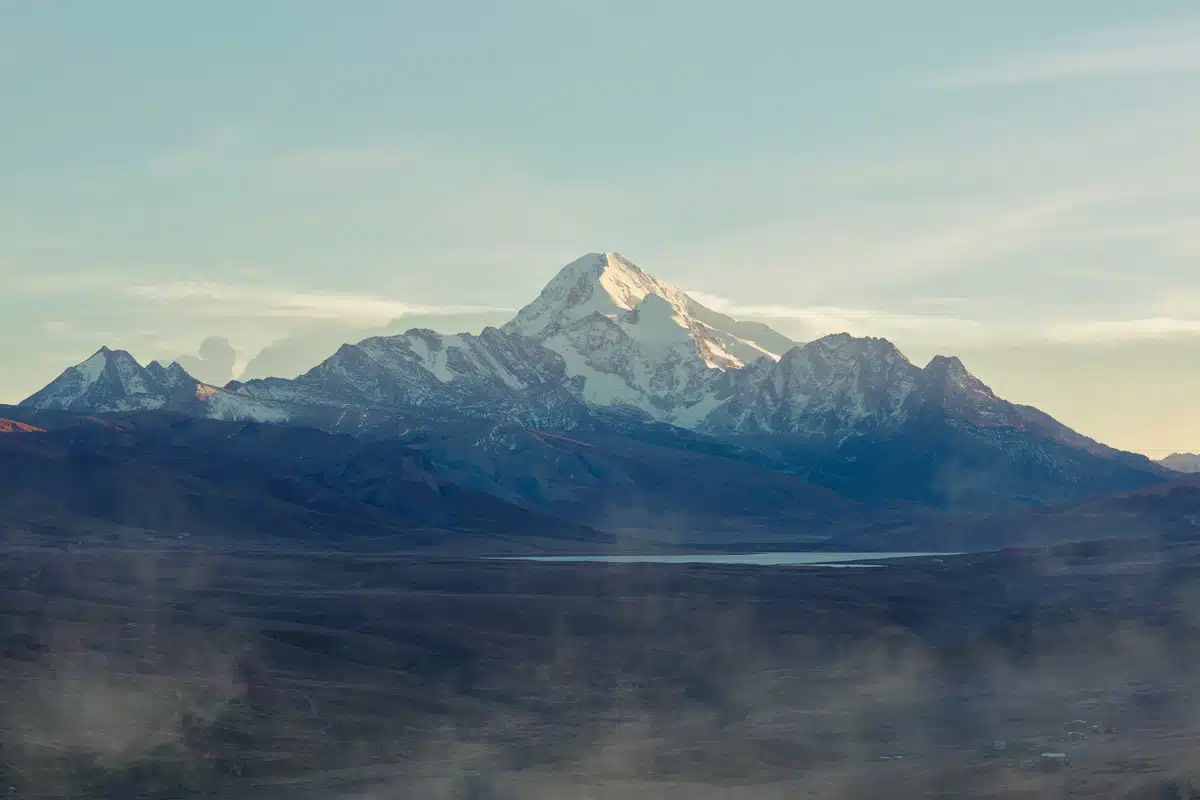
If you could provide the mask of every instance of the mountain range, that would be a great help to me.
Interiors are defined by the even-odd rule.
[[[592,253],[562,267],[536,298],[500,327],[487,327],[477,334],[442,334],[423,327],[346,345],[296,378],[265,378],[214,386],[199,381],[177,364],[141,366],[130,353],[103,348],[22,403],[23,423],[38,425],[38,413],[169,413],[191,418],[316,428],[332,434],[397,442],[422,450],[440,473],[458,485],[555,518],[606,529],[651,529],[669,517],[683,527],[810,532],[863,519],[924,509],[986,511],[1073,503],[1162,483],[1172,473],[1145,457],[1112,449],[1068,428],[1040,410],[1001,399],[954,356],[937,356],[922,368],[884,339],[837,334],[800,344],[760,323],[739,321],[705,306],[616,253]]]
[[[325,433],[306,427],[206,420],[165,412],[116,413],[98,417],[65,412],[37,412],[38,426],[0,418],[0,527],[13,542],[19,531],[52,535],[66,542],[106,541],[114,537],[188,538],[239,546],[371,548],[452,551],[475,543],[494,552],[520,552],[562,544],[574,552],[613,547],[613,536],[511,505],[488,494],[472,491],[444,479],[423,451],[399,442]],[[0,407],[0,415],[22,416],[28,409]]]

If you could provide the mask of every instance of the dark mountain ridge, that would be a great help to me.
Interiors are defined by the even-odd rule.
[[[614,540],[607,534],[542,515],[444,480],[425,453],[396,441],[354,438],[301,427],[197,419],[163,412],[136,412],[95,417],[56,412],[22,415],[14,408],[15,415],[36,419],[42,431],[0,436],[0,519],[12,528],[46,525],[68,537],[74,533],[135,531],[170,537],[195,534],[209,540],[245,545],[344,546],[360,549],[409,550],[535,551],[560,544],[572,550],[610,549]]]

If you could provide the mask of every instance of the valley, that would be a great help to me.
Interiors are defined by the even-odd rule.
[[[306,552],[225,550],[134,542],[66,551],[31,541],[6,553],[0,609],[4,640],[0,709],[3,782],[19,797],[439,798],[812,797],[925,796],[1155,798],[1189,787],[1199,733],[1193,683],[1200,555],[1194,545],[1132,544],[905,560],[882,570],[832,570],[799,566],[547,564]],[[1064,752],[1071,764],[1060,768],[1041,755]]]

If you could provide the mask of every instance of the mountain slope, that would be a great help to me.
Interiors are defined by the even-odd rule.
[[[442,475],[464,486],[494,494],[509,502],[606,531],[635,533],[641,539],[675,543],[783,539],[793,543],[830,536],[833,532],[886,514],[887,508],[868,509],[796,474],[780,470],[703,437],[660,437],[619,433],[602,427],[558,433],[481,420],[433,428],[402,438],[405,443],[428,453]]]
[[[1007,402],[971,373],[958,358],[937,356],[923,369],[911,363],[893,344],[882,339],[859,339],[839,333],[791,350],[778,363],[753,367],[730,377],[729,397],[705,422],[705,429],[759,451],[784,469],[796,470],[813,481],[860,500],[873,503],[901,499],[944,508],[996,509],[1011,505],[1053,505],[1136,489],[1163,481],[1166,472],[1142,456],[1112,449],[1081,435],[1037,409]]]
[[[569,428],[588,413],[565,373],[563,359],[532,340],[488,328],[478,336],[467,334],[445,335],[421,328],[396,336],[371,338],[354,345],[343,345],[333,356],[294,380],[269,379],[231,384],[226,388],[236,396],[288,411],[295,419],[322,407],[350,414],[372,409],[417,411],[431,418],[483,417],[539,427]]]
[[[0,436],[0,524],[7,529],[46,525],[64,535],[94,531],[146,531],[158,536],[194,535],[244,546],[334,544],[388,550],[428,548],[501,552],[561,545],[572,552],[609,544],[611,536],[540,515],[445,480],[423,452],[398,442],[327,434],[310,428],[195,419],[162,412],[136,412],[91,419],[64,412],[15,409],[9,414],[40,422],[45,432]]]
[[[88,359],[68,369],[46,387],[21,404],[36,408],[91,412],[95,413],[162,409],[195,399],[200,384],[177,364],[165,368],[156,361],[144,368],[127,352],[103,347]]]
[[[675,287],[650,275],[619,253],[589,253],[562,268],[533,301],[524,307],[503,327],[507,331],[543,341],[595,314],[619,322],[648,300],[662,303],[663,328],[655,331],[665,344],[680,331],[693,342],[698,355],[715,367],[741,366],[764,357],[776,358],[795,343],[761,323],[740,322],[705,307]],[[653,347],[653,337],[645,336],[641,339]]]
[[[618,253],[591,253],[566,266],[550,281],[535,300],[523,308],[502,330],[536,340],[564,359],[567,375],[580,381],[583,400],[592,405],[628,408],[651,418],[691,427],[704,417],[712,407],[711,387],[723,371],[741,368],[762,359],[776,360],[782,353],[770,350],[791,342],[765,326],[740,323],[703,307],[678,289],[651,276]]]
[[[1164,467],[1178,473],[1200,473],[1200,455],[1188,453],[1175,453],[1157,462]]]
[[[511,315],[501,312],[475,312],[451,315],[410,315],[394,320],[387,325],[369,329],[331,322],[310,322],[300,329],[267,345],[250,359],[236,379],[242,382],[266,378],[294,378],[306,372],[338,349],[341,345],[379,336],[393,336],[415,329],[431,329],[444,334],[463,332],[478,334],[486,327],[503,325]]]
[[[723,401],[702,420],[700,428],[716,434],[799,434],[822,438],[835,438],[892,428],[903,422],[909,410],[909,402],[922,372],[885,339],[858,339],[839,333],[792,349],[776,362],[764,362],[730,375],[721,391]]]

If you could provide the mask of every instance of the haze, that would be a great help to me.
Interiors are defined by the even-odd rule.
[[[835,331],[889,337],[919,363],[936,352],[957,354],[1000,395],[1038,406],[1091,437],[1156,456],[1200,448],[1199,371],[1200,317],[1200,18],[1190,2],[1016,2],[984,9],[951,2],[841,4],[837,10],[796,3],[525,1],[500,4],[373,2],[47,3],[0,1],[0,87],[6,111],[0,141],[0,401],[16,402],[104,344],[129,349],[144,361],[195,352],[209,335],[229,338],[238,370],[279,337],[331,325],[366,330],[406,315],[454,324],[475,314],[503,318],[529,300],[560,266],[590,250],[618,250],[718,310],[768,323],[799,341]]]

